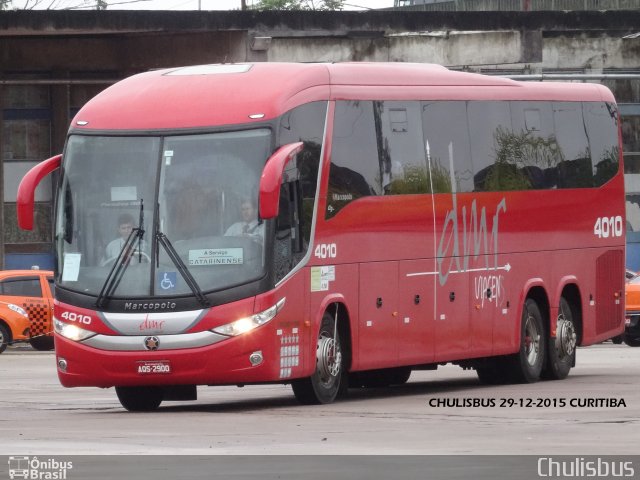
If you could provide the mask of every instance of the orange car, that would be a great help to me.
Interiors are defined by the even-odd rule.
[[[625,331],[622,338],[625,343],[630,346],[640,346],[640,276],[635,276],[627,281],[625,289]]]
[[[53,301],[52,296],[53,272],[42,270],[7,270],[0,272],[0,352],[4,350],[8,344],[18,341],[29,341],[34,348],[40,350],[53,350],[52,314],[53,310]],[[27,331],[25,334],[24,311],[28,317]]]
[[[0,354],[4,351],[8,345],[18,341],[25,341],[30,339],[30,324],[27,312],[19,306],[14,304],[0,301]]]

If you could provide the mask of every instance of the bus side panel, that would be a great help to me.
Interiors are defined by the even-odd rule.
[[[358,320],[359,336],[359,366],[364,369],[372,369],[396,366],[398,357],[398,262],[361,263],[360,268],[359,316]]]
[[[399,294],[398,298],[399,312],[398,337],[399,344],[398,353],[398,363],[406,365],[432,363],[434,359],[435,347],[435,282],[435,275],[411,275],[415,272],[425,272],[429,273],[435,271],[435,262],[431,260],[411,260],[399,262]]]

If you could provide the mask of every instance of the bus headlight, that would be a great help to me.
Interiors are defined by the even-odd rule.
[[[213,332],[228,336],[236,336],[250,331],[260,326],[265,324],[274,318],[278,312],[282,309],[285,303],[285,298],[282,298],[277,304],[261,312],[245,318],[240,319],[230,323],[212,329]]]
[[[9,309],[25,317],[28,317],[28,315],[26,311],[22,308],[14,304],[9,303],[7,305]]]
[[[96,333],[91,331],[85,330],[77,326],[72,324],[68,324],[61,321],[54,317],[54,326],[55,332],[68,339],[76,341],[81,341],[89,338],[96,335]]]

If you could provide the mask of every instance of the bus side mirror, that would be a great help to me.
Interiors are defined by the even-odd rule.
[[[268,219],[277,217],[279,210],[279,192],[282,181],[283,173],[287,164],[302,150],[304,146],[302,142],[297,142],[282,146],[268,159],[262,173],[260,181],[259,198],[259,214],[261,219]]]
[[[24,230],[32,230],[33,228],[35,190],[42,179],[61,166],[62,155],[57,155],[36,165],[27,172],[19,184],[17,195],[17,214],[19,227]]]

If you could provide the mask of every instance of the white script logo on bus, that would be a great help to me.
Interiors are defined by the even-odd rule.
[[[474,285],[475,299],[479,304],[482,309],[485,305],[485,301],[496,307],[503,302],[502,301],[504,288],[504,276],[500,274],[498,275],[479,275],[474,278]]]
[[[462,206],[460,213],[458,209],[456,195],[453,195],[453,209],[447,212],[437,250],[437,262],[440,286],[445,284],[449,274],[454,273],[489,271],[503,270],[508,272],[511,268],[509,264],[502,266],[498,264],[499,216],[501,212],[506,212],[506,199],[504,198],[497,204],[492,219],[490,239],[488,234],[486,206],[483,206],[478,214],[477,200],[473,199],[469,212],[466,206]],[[469,259],[477,260],[479,256],[484,256],[484,267],[469,268]],[[492,255],[493,261],[489,260]],[[462,246],[460,241],[462,235]]]

